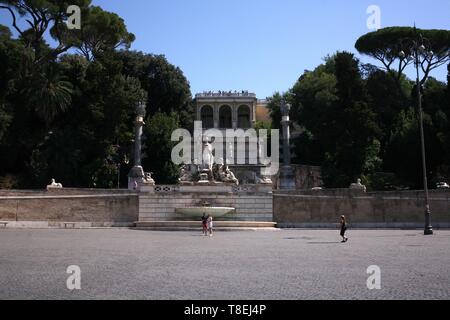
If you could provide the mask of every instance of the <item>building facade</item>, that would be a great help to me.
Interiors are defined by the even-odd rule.
[[[211,91],[195,94],[196,112],[196,121],[202,121],[203,129],[246,129],[253,128],[257,121],[270,122],[270,113],[267,107],[267,100],[257,100],[256,94],[245,91],[220,91],[216,92]]]

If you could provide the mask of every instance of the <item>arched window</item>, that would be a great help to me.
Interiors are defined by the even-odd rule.
[[[241,105],[238,109],[238,128],[247,129],[251,127],[250,116],[250,110],[249,106],[245,105]]]
[[[230,106],[226,105],[222,106],[221,107],[219,113],[219,127],[223,129],[227,129],[232,128],[232,110]]]
[[[214,112],[212,107],[208,105],[206,105],[201,108],[201,119],[203,128],[209,129],[214,127]]]

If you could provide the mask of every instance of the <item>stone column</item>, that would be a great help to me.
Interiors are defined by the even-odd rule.
[[[281,125],[282,123],[283,139],[283,164],[280,171],[280,189],[287,190],[295,190],[295,180],[294,173],[293,169],[291,165],[290,140],[290,130],[289,125],[291,124],[289,114],[291,106],[283,101],[281,108],[282,118]]]
[[[251,114],[251,127],[254,128],[255,128],[256,124],[256,109],[257,103],[255,102],[252,103]]]
[[[237,129],[238,125],[238,105],[235,103],[233,103],[232,108],[232,125],[233,129]]]
[[[197,121],[201,121],[202,120],[201,117],[201,110],[202,106],[200,106],[197,102],[196,109],[196,115],[197,113],[196,119]]]
[[[134,165],[130,172],[128,176],[128,188],[138,190],[142,184],[146,183],[149,184],[155,184],[151,177],[146,177],[142,165],[142,138],[144,121],[146,104],[140,103],[136,109],[136,119],[134,123],[135,127],[135,134],[134,157]]]
[[[215,102],[213,109],[213,114],[214,128],[217,129],[219,128],[220,112],[220,105],[219,105],[216,103]]]

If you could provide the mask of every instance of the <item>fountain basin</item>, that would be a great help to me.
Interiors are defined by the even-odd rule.
[[[207,217],[207,215],[211,215],[214,218],[219,218],[224,216],[227,214],[235,211],[235,208],[227,207],[187,207],[185,208],[177,208],[175,209],[176,213],[178,213],[190,218],[195,218],[200,219],[203,215],[204,213]]]

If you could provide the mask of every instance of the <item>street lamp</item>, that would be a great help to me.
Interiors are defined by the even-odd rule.
[[[426,161],[425,142],[423,120],[422,98],[420,76],[419,72],[419,68],[421,65],[421,56],[426,55],[428,59],[434,55],[433,51],[426,52],[426,48],[423,42],[424,38],[420,37],[419,41],[417,40],[412,41],[410,48],[410,53],[409,57],[404,51],[400,51],[399,55],[402,60],[407,59],[408,62],[414,61],[414,63],[416,70],[416,88],[418,108],[419,120],[421,143],[421,149],[423,173],[423,178],[425,197],[425,224],[424,235],[433,235],[433,229],[431,225],[431,212],[430,208],[428,186]]]

